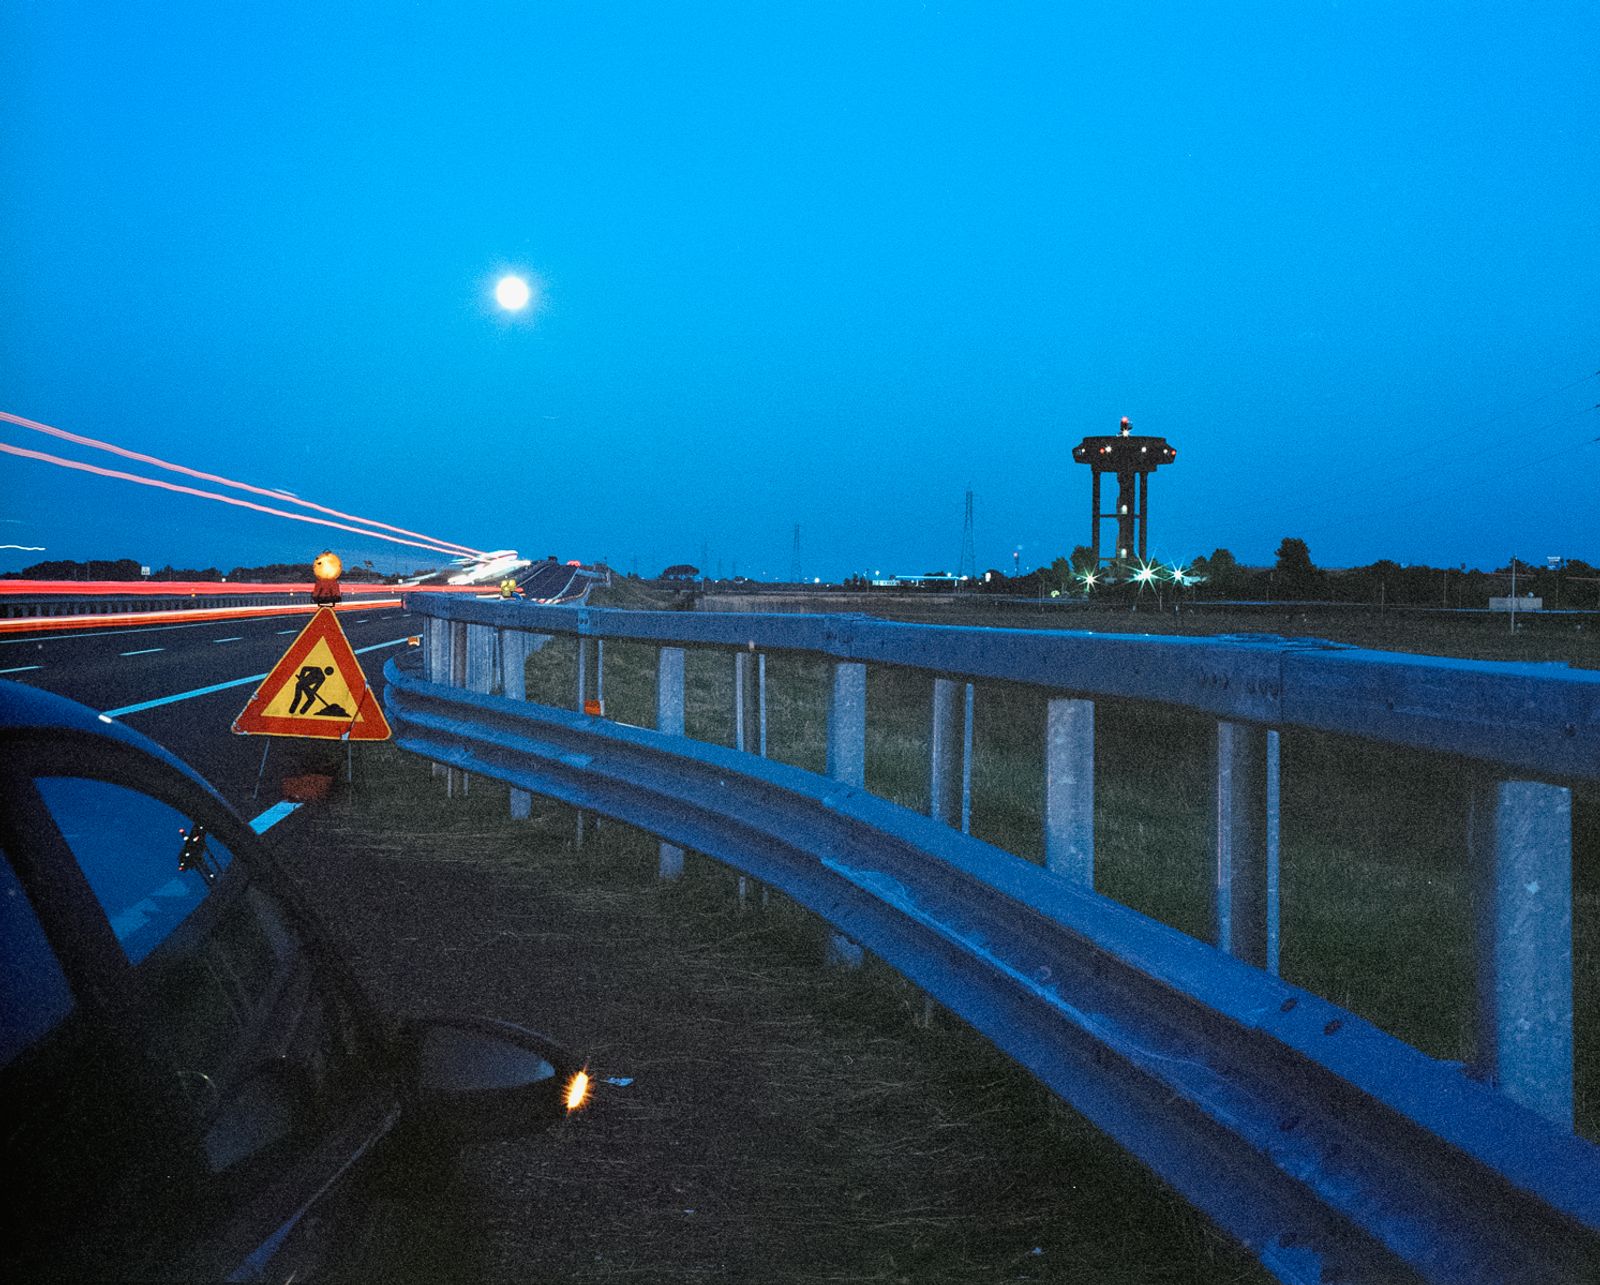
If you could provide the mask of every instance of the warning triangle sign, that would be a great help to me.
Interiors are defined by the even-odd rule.
[[[392,734],[374,693],[368,687],[360,665],[333,611],[320,608],[259,686],[231,728],[235,733],[329,739],[386,740]]]

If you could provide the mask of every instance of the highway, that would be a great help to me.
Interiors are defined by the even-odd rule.
[[[280,779],[297,772],[343,765],[344,747],[338,742],[235,736],[230,726],[266,674],[309,620],[309,616],[280,617],[58,631],[43,622],[38,632],[0,636],[0,677],[71,697],[148,736],[192,765],[247,817],[278,801]],[[338,618],[375,693],[381,698],[383,663],[404,644],[412,626],[401,608],[388,607],[342,614]],[[266,741],[271,740],[271,752],[259,799],[251,798]]]

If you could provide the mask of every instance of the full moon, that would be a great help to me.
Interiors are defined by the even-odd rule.
[[[500,278],[495,287],[495,298],[500,307],[508,311],[520,311],[528,305],[531,297],[531,291],[527,281],[513,274]]]

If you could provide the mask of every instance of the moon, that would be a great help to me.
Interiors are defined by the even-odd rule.
[[[512,312],[522,311],[529,303],[532,295],[530,287],[524,279],[515,275],[508,275],[501,278],[496,284],[494,291],[496,301],[502,309]]]

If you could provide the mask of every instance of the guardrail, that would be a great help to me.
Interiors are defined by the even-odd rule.
[[[1158,638],[893,624],[849,617],[552,609],[479,601],[408,598],[408,610],[428,618],[421,676],[390,662],[385,702],[400,745],[448,767],[508,781],[518,816],[534,792],[644,828],[672,847],[702,852],[780,889],[927,990],[1140,1158],[1287,1281],[1531,1282],[1600,1280],[1600,1148],[1573,1134],[1571,783],[1600,781],[1600,675],[1551,666],[1455,661],[1271,639]],[[1478,765],[1471,838],[1477,924],[1478,1065],[1438,1062],[1333,1003],[1278,978],[1278,731],[1290,727],[1328,731],[1455,757]],[[1095,699],[1156,700],[1215,718],[1215,945],[1196,940],[1093,892]],[[1047,690],[1043,868],[964,834],[970,795],[972,682],[1018,682]],[[560,634],[579,638],[578,707],[602,672],[606,639],[658,645],[657,729],[632,728],[522,699],[530,638]],[[926,672],[934,688],[929,743],[930,817],[874,797],[864,790],[867,664]],[[827,777],[764,759],[764,657],[769,652],[809,654],[829,661]],[[684,647],[723,649],[733,669],[732,749],[684,738]]]
[[[0,632],[27,632],[43,623],[52,628],[92,627],[111,624],[148,624],[179,618],[200,620],[253,614],[308,613],[315,608],[310,584],[301,586],[206,582],[76,582],[0,581]],[[341,586],[345,610],[396,605],[407,589],[391,585],[352,582]],[[430,586],[425,592],[475,594],[493,591],[482,586]]]

